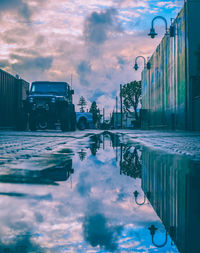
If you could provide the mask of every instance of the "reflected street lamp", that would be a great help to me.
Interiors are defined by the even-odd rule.
[[[138,199],[139,192],[138,191],[134,191],[133,193],[134,195],[136,204],[140,206],[145,204],[145,203],[148,197],[149,198],[150,197],[150,193],[148,191],[147,194],[147,198],[145,194],[144,193],[144,198],[143,202],[139,203],[138,202],[137,198]]]
[[[153,224],[147,229],[149,229],[152,239],[152,244],[157,247],[159,248],[163,247],[167,244],[168,238],[167,231],[166,229],[165,240],[163,243],[159,245],[160,244],[155,243],[154,238],[155,234],[158,229],[159,228],[156,228]],[[175,228],[174,226],[170,226],[169,229],[169,234],[172,238],[175,237]],[[171,245],[174,245],[172,241],[171,239]]]
[[[148,228],[150,231],[150,233],[152,237],[152,244],[157,247],[160,248],[164,247],[167,243],[168,238],[167,234],[167,230],[166,232],[165,239],[164,243],[160,244],[160,245],[154,242],[154,236],[158,228],[157,228],[153,225],[152,225]]]
[[[165,31],[166,29],[165,35],[170,35],[172,37],[168,30],[167,21],[164,17],[160,16],[155,16],[157,17],[153,18],[151,25],[150,33],[147,35],[150,36],[153,40],[157,34],[158,35],[155,31],[154,26],[154,21],[157,19],[162,19],[164,21],[165,25]]]

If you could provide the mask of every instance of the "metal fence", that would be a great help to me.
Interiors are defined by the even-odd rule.
[[[16,123],[19,111],[22,107],[23,105],[23,100],[25,100],[29,88],[29,84],[25,81],[21,79],[18,79],[6,72],[0,69],[0,127],[4,127],[13,128],[16,126]]]
[[[153,128],[157,127],[162,128],[174,128],[185,129],[185,118],[186,82],[186,57],[185,46],[186,42],[185,12],[185,8],[183,8],[173,23],[176,31],[176,36],[174,37],[165,36],[150,59],[149,61],[150,65],[150,69],[145,68],[142,74],[142,126],[148,128]]]

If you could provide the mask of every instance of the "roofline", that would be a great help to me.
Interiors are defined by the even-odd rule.
[[[57,83],[68,84],[66,85],[70,86],[67,82],[57,81],[36,81],[32,82],[32,84],[37,83],[46,83],[53,84]]]

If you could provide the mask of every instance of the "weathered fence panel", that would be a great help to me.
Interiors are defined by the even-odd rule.
[[[21,79],[18,79],[6,72],[0,69],[0,127],[2,127],[15,128],[17,120],[18,114],[23,105],[23,100],[25,100],[29,88],[29,84],[25,81]]]
[[[175,37],[165,36],[149,60],[150,69],[144,68],[142,75],[142,120],[141,120],[143,128],[155,128],[178,129],[200,130],[200,122],[198,112],[200,109],[200,94],[199,90],[200,82],[200,34],[196,35],[198,26],[200,22],[200,16],[196,13],[200,13],[200,0],[195,1],[189,0],[184,6],[172,24],[175,29]],[[196,15],[194,19],[194,14]]]

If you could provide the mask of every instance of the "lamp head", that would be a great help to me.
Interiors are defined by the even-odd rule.
[[[147,65],[147,69],[150,70],[151,68],[151,64],[148,60]]]
[[[137,198],[139,194],[138,191],[134,191],[134,193],[133,193],[135,198]]]
[[[157,229],[154,225],[150,225],[152,226],[148,228],[150,230],[150,234],[153,235],[154,235]]]
[[[157,34],[155,31],[156,30],[152,27],[150,30],[150,33],[147,35],[150,36],[153,40]]]
[[[137,71],[139,67],[137,63],[136,62],[133,68]]]
[[[175,26],[173,25],[171,25],[169,29],[170,38],[171,37],[175,37]]]

